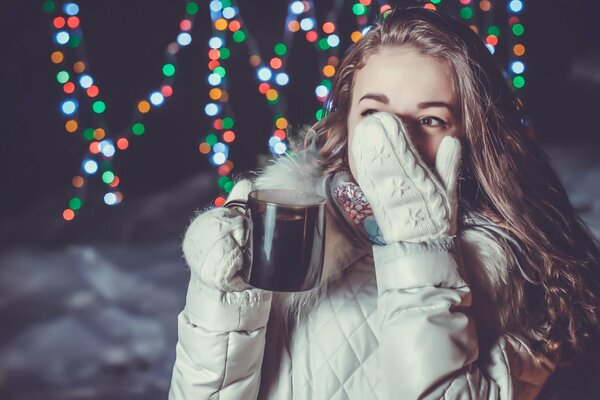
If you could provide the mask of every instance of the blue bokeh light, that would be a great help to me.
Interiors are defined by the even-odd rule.
[[[73,99],[69,99],[64,101],[61,105],[61,110],[64,114],[69,115],[71,115],[76,112],[78,108],[78,104],[77,100]]]
[[[84,159],[82,163],[83,169],[87,174],[93,174],[97,172],[98,170],[98,166],[97,162],[91,159]]]
[[[55,37],[55,41],[59,44],[63,45],[69,42],[70,36],[68,32],[64,31],[60,31],[56,33]]]
[[[214,49],[218,49],[223,46],[223,42],[221,38],[219,37],[211,37],[213,38],[209,39],[209,46]]]
[[[304,6],[302,2],[303,1],[295,1],[291,4],[290,8],[292,12],[296,14],[300,14],[304,12]]]
[[[150,101],[153,105],[158,106],[163,104],[165,99],[163,94],[157,91],[155,91],[151,93],[150,97]]]
[[[520,74],[524,72],[525,70],[525,65],[523,62],[519,61],[516,61],[511,64],[511,70],[516,74]]]
[[[275,79],[277,83],[277,84],[283,86],[288,84],[289,82],[289,78],[288,74],[282,72],[277,74]]]
[[[258,79],[264,82],[268,81],[271,79],[272,73],[271,69],[263,66],[264,67],[259,68],[257,72],[257,75]]]
[[[192,40],[192,36],[189,33],[185,32],[181,32],[177,37],[177,43],[182,46],[186,46],[190,44]]]
[[[518,0],[512,0],[508,5],[510,11],[514,13],[518,13],[522,11],[523,9],[523,5],[522,1]]]
[[[63,12],[68,15],[72,16],[77,15],[79,11],[79,7],[77,4],[70,2],[63,4]]]
[[[221,112],[221,106],[215,103],[208,103],[205,107],[205,114],[208,116],[214,116]]]

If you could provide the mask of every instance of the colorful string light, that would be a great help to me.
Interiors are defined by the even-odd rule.
[[[65,98],[61,101],[59,109],[66,118],[65,129],[68,133],[80,136],[86,145],[80,173],[71,180],[74,193],[69,199],[67,208],[62,211],[63,218],[68,221],[73,220],[84,204],[89,181],[98,175],[107,189],[103,197],[105,205],[118,205],[123,199],[123,194],[119,187],[120,179],[113,169],[113,161],[117,154],[129,147],[131,138],[142,135],[145,131],[144,119],[152,109],[160,107],[173,93],[172,85],[176,70],[176,56],[180,48],[189,45],[192,39],[190,33],[198,6],[194,1],[187,1],[184,16],[180,22],[180,30],[175,41],[168,45],[165,52],[166,60],[162,66],[163,81],[154,89],[138,100],[131,122],[121,130],[111,130],[103,116],[107,108],[107,102],[101,98],[100,86],[94,78],[83,48],[83,37],[79,16],[79,5],[75,2],[59,2],[48,0],[43,2],[43,10],[53,16],[52,21],[53,36],[56,47],[49,58],[57,66],[56,81],[62,88]],[[93,125],[86,125],[88,120],[93,121]]]
[[[508,7],[509,15],[508,24],[511,34],[510,46],[512,51],[511,57],[509,57],[509,74],[513,88],[517,90],[522,89],[525,85],[524,73],[526,68],[523,58],[525,51],[525,47],[522,42],[524,31],[524,27],[519,16],[524,8],[523,1],[517,0],[510,0],[508,3]]]
[[[327,14],[329,18],[321,24],[316,20],[314,0],[291,0],[288,5],[284,28],[283,40],[274,46],[274,54],[265,57],[261,54],[254,38],[246,28],[238,8],[233,0],[214,0],[209,3],[215,31],[226,32],[229,26],[234,42],[246,44],[251,55],[249,59],[250,66],[255,69],[259,93],[264,94],[268,104],[273,108],[273,127],[271,136],[268,141],[269,148],[276,157],[287,152],[286,134],[285,129],[288,123],[285,117],[287,103],[279,88],[290,82],[285,66],[291,47],[293,33],[304,33],[305,40],[313,45],[318,52],[326,54],[318,60],[326,60],[318,66],[322,79],[315,87],[314,93],[318,102],[323,103],[329,93],[339,60],[338,56],[341,39],[337,32],[338,17],[345,2],[341,0],[334,2],[331,11]],[[491,0],[459,0],[458,14],[478,33],[488,32],[484,39],[489,50],[493,54],[499,42],[500,29],[497,25],[479,26],[473,21],[477,13],[485,13],[484,21],[489,21],[494,9]],[[354,43],[359,41],[372,26],[372,22],[380,16],[371,11],[371,0],[359,0],[352,3],[352,12],[356,18],[357,29],[350,34],[350,40]],[[222,149],[222,142],[214,141],[214,134],[210,134],[200,146],[201,153],[209,154],[212,147],[214,157],[215,145]],[[424,7],[435,10],[442,4],[442,0],[432,0],[425,3]],[[390,3],[380,2],[378,13],[382,15],[393,8]],[[512,72],[524,71],[524,64],[521,60],[511,63]],[[228,192],[232,185],[229,179],[223,176],[219,181],[220,186]],[[218,43],[221,47],[226,40],[225,35],[215,36],[208,41]],[[508,3],[514,12],[519,12],[524,8],[513,0]],[[315,112],[316,121],[324,117],[324,109],[321,105]],[[224,204],[225,198],[220,195],[215,201],[216,205]],[[522,33],[522,24],[513,30],[513,34]],[[215,83],[227,82],[226,77],[215,78]],[[230,143],[234,140],[226,140],[226,131],[221,133],[224,141]],[[514,86],[518,88],[522,78],[516,78]],[[521,50],[521,45],[517,45],[515,55]],[[225,10],[232,10],[229,17],[225,15]],[[226,169],[220,174],[224,175],[230,170]],[[224,15],[217,15],[220,10]],[[241,32],[238,38],[234,35]],[[227,159],[223,156],[220,161]]]
[[[234,185],[230,176],[235,165],[229,158],[229,152],[238,135],[235,126],[235,114],[229,102],[229,78],[226,65],[233,49],[244,45],[249,52],[248,63],[255,71],[257,88],[271,109],[273,123],[267,147],[276,158],[288,152],[287,133],[287,102],[282,90],[291,80],[287,70],[287,60],[292,48],[294,35],[299,34],[319,52],[319,81],[315,83],[314,94],[318,103],[326,102],[338,66],[342,39],[338,30],[338,20],[346,1],[335,0],[325,22],[320,22],[316,19],[314,0],[292,0],[288,3],[282,38],[267,55],[261,54],[258,44],[246,25],[235,0],[210,0],[208,4],[211,20],[212,33],[208,39],[207,68],[208,100],[204,106],[204,113],[210,120],[210,127],[198,145],[198,149],[218,171],[218,186],[228,194]],[[72,179],[72,187],[83,192],[90,177],[99,175],[107,188],[103,201],[109,205],[119,204],[124,196],[118,188],[120,182],[112,167],[112,161],[115,155],[129,147],[131,138],[143,135],[145,131],[144,117],[155,108],[162,106],[173,93],[172,82],[176,74],[176,55],[180,49],[192,43],[193,20],[199,9],[197,1],[186,1],[184,16],[179,23],[180,29],[175,40],[166,47],[166,62],[162,66],[163,82],[137,102],[133,119],[126,129],[114,135],[102,118],[107,106],[100,96],[99,87],[90,72],[87,59],[70,54],[83,44],[78,15],[79,7],[75,2],[64,3],[58,12],[54,1],[45,1],[42,6],[46,12],[56,15],[52,21],[54,31],[53,36],[58,49],[51,54],[51,61],[61,68],[55,76],[66,95],[59,108],[67,119],[65,129],[69,134],[80,133],[88,145],[82,161],[82,173]],[[459,15],[473,30],[481,35],[492,55],[500,44],[501,30],[494,20],[495,5],[489,0],[425,0],[423,7],[434,10],[441,9]],[[524,10],[523,0],[509,0],[507,4],[510,34],[505,33],[510,50],[508,71],[513,87],[518,90],[525,85],[523,56],[526,49],[520,40],[525,30],[518,15]],[[380,15],[384,18],[392,8],[392,3],[379,1],[376,7],[371,0],[352,0],[349,5],[357,23],[349,38],[352,43],[358,42],[371,28]],[[73,196],[62,216],[67,220],[72,220],[83,205],[83,196]],[[91,110],[99,122],[94,126],[83,126],[78,115]],[[317,121],[323,118],[330,105],[325,107],[321,104],[314,114]],[[213,201],[218,207],[224,203],[226,195],[220,195]],[[73,63],[72,67],[66,62],[67,58]]]

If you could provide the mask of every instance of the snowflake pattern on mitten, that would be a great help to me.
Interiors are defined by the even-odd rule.
[[[448,134],[442,138],[438,147],[433,168],[429,167],[416,148],[403,121],[394,114],[383,112],[376,112],[359,121],[354,130],[354,138],[349,155],[354,159],[357,169],[355,178],[370,204],[371,212],[380,228],[385,242],[390,243],[398,241],[419,242],[445,236],[453,236],[456,232],[456,222],[457,186],[461,155],[460,140]]]

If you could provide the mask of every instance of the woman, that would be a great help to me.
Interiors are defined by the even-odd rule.
[[[209,209],[195,218],[186,232],[182,249],[192,272],[185,310],[179,315],[179,341],[169,398],[302,399],[356,398],[383,399],[535,399],[555,367],[571,362],[598,337],[599,245],[575,213],[560,182],[540,150],[527,138],[520,104],[504,81],[494,60],[476,34],[456,20],[422,8],[408,8],[389,13],[350,49],[340,65],[330,94],[326,116],[314,126],[304,148],[276,161],[255,179],[238,181],[227,202],[243,200],[255,188],[286,188],[317,191],[328,198],[325,268],[320,287],[310,292],[287,295],[250,288],[239,275],[250,251],[244,244],[245,219],[234,207]]]

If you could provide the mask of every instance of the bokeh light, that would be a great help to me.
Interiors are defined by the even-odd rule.
[[[55,34],[55,41],[59,44],[64,45],[69,42],[70,37],[69,33],[65,31],[60,31]]]
[[[162,93],[158,91],[154,91],[156,92],[152,92],[150,96],[150,101],[153,105],[158,106],[162,105],[164,102],[164,97]]]
[[[250,54],[248,62],[255,69],[257,88],[269,105],[278,104],[274,112],[272,135],[269,139],[269,148],[274,155],[284,155],[288,150],[286,130],[289,124],[286,107],[287,89],[281,88],[290,82],[287,62],[291,47],[290,34],[274,44],[271,51],[262,56],[251,41],[251,32],[246,30],[239,8],[229,0],[211,0],[208,4],[211,14],[213,33],[208,39],[208,50],[203,56],[207,61],[208,101],[204,107],[204,114],[209,117],[211,132],[203,132],[206,136],[196,147],[218,170],[220,176],[224,178],[220,187],[228,193],[234,185],[228,177],[234,166],[229,158],[229,148],[243,132],[234,131],[229,100],[228,62],[239,48],[238,43],[244,43]],[[103,182],[115,188],[120,183],[106,159],[114,156],[117,150],[127,150],[130,143],[126,137],[116,138],[111,132],[98,126],[107,126],[102,115],[93,115],[99,119],[92,128],[86,125],[90,107],[94,114],[103,114],[107,107],[105,102],[97,98],[100,92],[85,58],[81,53],[74,57],[67,53],[81,44],[82,36],[80,28],[79,7],[74,1],[62,4],[63,14],[51,17],[55,47],[62,49],[51,52],[50,59],[57,66],[56,79],[65,95],[71,96],[62,100],[61,112],[68,117],[63,121],[66,132],[81,134],[90,150],[81,166],[87,175],[101,170]],[[321,81],[312,86],[316,99],[323,104],[327,100],[342,54],[336,49],[347,36],[339,36],[336,16],[328,15],[326,20],[316,20],[309,1],[293,1],[289,6],[289,13],[284,28],[291,32],[304,31],[299,35],[323,53],[320,59]],[[523,9],[524,1],[512,0],[507,1],[509,26],[502,26],[502,35],[512,32],[513,37],[501,36],[500,26],[489,25],[490,19],[482,23],[480,12],[497,12],[496,4],[489,0],[459,0],[458,12],[471,28],[478,33],[478,25],[487,48],[493,54],[499,44],[513,53],[507,69],[515,76],[508,78],[516,89],[524,87],[525,62],[517,58],[524,55],[525,47],[514,38],[523,35],[524,28],[518,15]],[[177,21],[178,29],[167,46],[166,60],[152,68],[161,68],[163,82],[146,90],[134,104],[136,110],[127,135],[141,136],[145,131],[144,119],[149,112],[164,104],[173,93],[173,83],[177,65],[175,56],[180,49],[192,43],[193,16],[199,12],[201,5],[196,1],[186,1],[185,15]],[[350,29],[350,40],[355,44],[374,27],[371,11],[385,14],[393,6],[373,4],[371,0],[356,0],[348,6],[356,17],[357,27]],[[122,198],[122,193],[111,191],[104,195],[106,204],[118,204]],[[449,5],[441,0],[431,0],[424,6],[432,9]],[[43,1],[43,7],[46,12],[56,6],[53,1]],[[313,114],[318,121],[323,117],[326,104]],[[69,203],[69,210],[74,212],[81,208]],[[474,8],[479,14],[474,18]]]
[[[70,115],[74,114],[77,110],[78,108],[78,104],[77,100],[73,99],[68,99],[70,100],[65,100],[61,105],[61,111],[66,115]]]
[[[83,164],[83,170],[88,174],[93,174],[97,172],[98,170],[98,165],[96,161],[89,159],[84,159]]]

